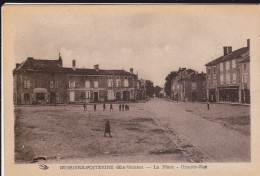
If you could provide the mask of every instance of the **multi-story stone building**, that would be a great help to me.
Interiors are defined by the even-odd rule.
[[[249,51],[250,45],[250,41],[248,38],[247,42],[247,46],[233,51],[231,46],[223,47],[224,55],[206,64],[207,76],[207,97],[209,101],[216,102],[214,101],[221,102],[249,102],[250,97],[249,92],[249,59],[250,55]],[[244,99],[241,98],[243,93]],[[244,80],[241,79],[244,78]]]
[[[17,104],[58,103],[77,103],[87,101],[85,102],[121,101],[144,99],[143,93],[144,91],[141,80],[138,80],[137,75],[133,73],[133,68],[129,72],[122,70],[103,70],[99,69],[99,65],[95,65],[94,69],[76,68],[76,62],[74,59],[72,63],[72,68],[67,68],[62,66],[62,59],[60,55],[58,60],[40,60],[32,58],[28,58],[25,62],[17,65],[13,72],[14,80],[14,103]],[[142,96],[139,95],[140,92]]]
[[[199,73],[191,69],[181,68],[179,68],[179,69],[176,73],[173,79],[172,78],[171,91],[172,99],[178,101],[205,101],[206,99],[206,74],[204,73]]]
[[[248,55],[243,59],[239,61],[240,71],[241,74],[240,77],[241,82],[240,87],[241,92],[240,101],[242,103],[250,103],[250,56]]]
[[[37,60],[33,58],[29,57],[27,60],[20,64],[16,64],[16,68],[13,70],[14,86],[14,104],[33,104],[37,102],[40,103],[65,103],[66,101],[67,88],[66,81],[67,79],[66,74],[66,70],[62,66],[62,61],[61,57],[57,60]]]

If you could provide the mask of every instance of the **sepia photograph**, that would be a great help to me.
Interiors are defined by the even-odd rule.
[[[252,70],[252,51],[256,47],[254,42],[260,38],[259,7],[242,5],[225,6],[201,5],[34,5],[11,5],[2,7],[4,36],[4,68],[5,89],[5,99],[10,109],[5,111],[5,122],[9,127],[5,129],[5,142],[8,146],[8,159],[16,166],[34,166],[40,170],[51,170],[53,164],[59,165],[60,171],[73,168],[70,164],[84,164],[81,169],[90,169],[91,164],[103,165],[100,169],[144,170],[160,169],[164,170],[207,169],[209,164],[252,163],[252,122],[252,108],[253,100],[252,85],[254,74]]]

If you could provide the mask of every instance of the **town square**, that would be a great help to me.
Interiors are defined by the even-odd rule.
[[[82,163],[90,163],[94,162],[103,163],[126,163],[160,162],[245,162],[250,161],[250,109],[248,106],[219,104],[212,104],[209,111],[204,103],[175,102],[157,98],[153,98],[144,102],[136,103],[129,103],[130,111],[119,111],[118,104],[113,104],[114,111],[110,112],[109,109],[104,111],[101,103],[94,112],[93,105],[87,105],[87,111],[83,111],[83,106],[79,105],[41,106],[24,106],[15,108],[16,117],[15,132],[16,141],[15,142],[16,148],[15,155],[17,163],[30,163],[35,158],[42,156],[46,157],[46,163],[57,163],[61,162]],[[112,138],[104,137],[104,128],[106,120],[110,120],[111,132]]]
[[[200,7],[164,6],[156,8],[152,6],[134,6],[129,9],[123,6],[97,6],[93,9],[89,6],[67,6],[63,9],[60,5],[54,6],[38,6],[37,13],[33,6],[21,7],[8,13],[12,26],[6,31],[15,37],[10,37],[12,54],[9,58],[11,63],[7,64],[9,77],[5,97],[10,109],[4,111],[9,115],[4,118],[10,126],[5,128],[10,139],[6,145],[14,155],[9,155],[16,166],[37,166],[44,170],[53,164],[105,164],[126,163],[130,165],[140,163],[161,163],[160,167],[170,170],[176,167],[175,163],[184,163],[183,170],[188,169],[192,163],[200,165],[203,170],[209,166],[204,163],[216,164],[223,163],[252,163],[254,158],[254,128],[258,126],[254,122],[255,118],[251,107],[255,107],[255,78],[251,71],[255,69],[253,57],[255,52],[255,35],[257,30],[248,26],[257,26],[258,18],[250,13],[243,13],[242,6],[235,9],[225,6],[223,12],[207,6]],[[252,25],[248,19],[254,22]]]

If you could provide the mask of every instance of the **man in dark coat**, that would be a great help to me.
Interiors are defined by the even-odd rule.
[[[113,111],[113,106],[111,102],[110,107],[110,111]]]
[[[110,122],[108,121],[106,121],[105,128],[104,137],[106,137],[107,132],[111,138],[112,137],[111,134],[110,126]]]
[[[121,111],[121,103],[119,106],[119,111]]]
[[[210,103],[211,102],[207,101],[207,108],[209,111],[209,107]]]
[[[86,104],[86,102],[84,102],[83,107],[84,107],[84,111],[88,110],[87,109]]]
[[[96,104],[94,104],[94,111],[96,111]]]

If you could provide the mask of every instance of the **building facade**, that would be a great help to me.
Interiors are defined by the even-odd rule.
[[[171,95],[173,100],[180,101],[205,101],[206,99],[206,74],[202,72],[203,73],[199,73],[191,69],[182,68],[178,68],[180,69],[176,72],[176,74],[172,80],[171,89]]]
[[[138,80],[137,75],[133,73],[133,68],[128,72],[124,70],[103,70],[99,69],[99,65],[95,65],[93,69],[76,68],[76,62],[74,59],[72,63],[72,68],[67,68],[62,66],[62,59],[60,55],[58,60],[40,60],[32,58],[29,58],[21,64],[17,64],[16,68],[13,70],[14,84],[14,104],[44,104],[49,103],[53,104],[60,103],[70,103],[116,101],[131,101],[143,99],[145,98],[143,85],[141,80]]]
[[[237,102],[249,101],[250,97],[249,92],[250,86],[248,86],[249,82],[249,59],[250,55],[249,53],[250,43],[249,39],[247,42],[247,46],[233,51],[231,46],[223,47],[224,52],[223,56],[220,57],[206,64],[207,84],[207,99],[212,102]],[[243,99],[242,101],[242,91],[244,96],[247,100]]]

